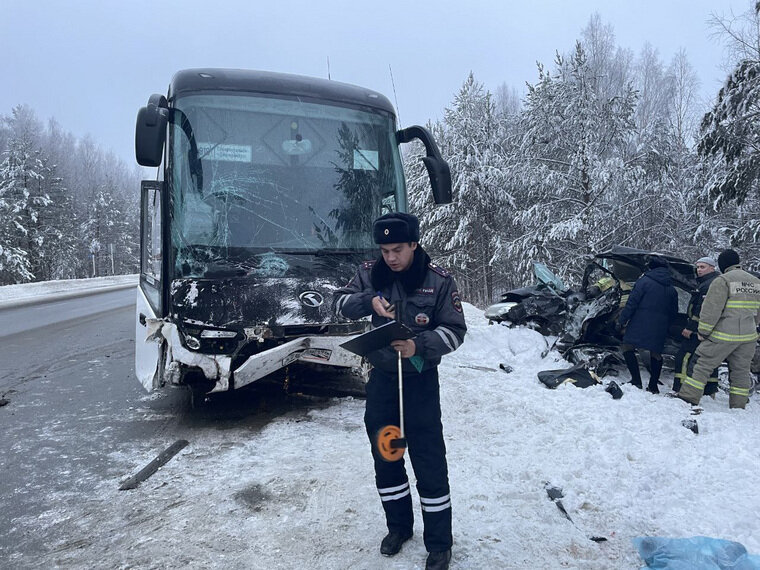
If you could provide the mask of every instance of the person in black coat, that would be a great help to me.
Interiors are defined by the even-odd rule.
[[[667,261],[660,256],[652,255],[648,263],[649,270],[636,282],[627,302],[618,319],[618,327],[625,330],[621,347],[626,364],[631,374],[633,385],[642,388],[641,377],[635,351],[636,348],[649,350],[650,354],[650,378],[647,390],[653,393],[659,393],[658,383],[662,365],[662,353],[669,326],[678,313],[678,298],[672,283]]]

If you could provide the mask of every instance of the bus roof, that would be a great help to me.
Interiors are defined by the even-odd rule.
[[[389,113],[395,117],[395,111],[389,100],[380,93],[354,85],[318,78],[289,74],[250,70],[206,68],[179,70],[172,79],[168,95],[170,100],[179,95],[202,91],[223,91],[297,96],[372,107]]]

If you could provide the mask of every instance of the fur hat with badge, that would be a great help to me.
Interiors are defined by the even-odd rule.
[[[373,225],[373,237],[376,244],[406,243],[413,242],[419,242],[419,221],[417,217],[411,214],[400,212],[393,212],[382,216],[376,219]]]

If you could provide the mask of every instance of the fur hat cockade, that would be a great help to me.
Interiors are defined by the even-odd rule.
[[[419,221],[417,217],[411,214],[399,212],[393,212],[382,216],[376,219],[373,225],[373,237],[376,244],[419,242]]]

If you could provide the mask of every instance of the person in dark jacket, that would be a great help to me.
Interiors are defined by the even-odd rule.
[[[428,553],[426,570],[446,570],[450,565],[452,541],[452,510],[441,418],[438,372],[437,368],[442,356],[457,349],[464,340],[466,329],[461,300],[453,277],[432,263],[419,243],[419,222],[414,215],[393,212],[377,219],[373,227],[374,242],[380,245],[381,256],[375,260],[364,262],[347,286],[336,291],[335,306],[337,313],[352,320],[372,315],[372,325],[376,327],[395,319],[410,327],[415,335],[411,340],[396,340],[388,347],[371,352],[367,357],[373,366],[367,386],[366,410],[364,420],[373,455],[377,489],[385,512],[388,533],[381,543],[381,553],[387,557],[397,554],[404,543],[412,537],[414,520],[409,481],[403,459],[391,462],[384,460],[377,447],[378,436],[382,427],[399,423],[398,352],[402,357],[405,434],[419,493],[424,527],[423,539]]]
[[[711,283],[719,274],[716,260],[708,255],[697,260],[696,267],[698,290],[692,294],[687,310],[688,321],[681,332],[683,339],[675,358],[673,391],[678,392],[684,379],[692,376],[696,358],[695,352],[700,343],[697,331],[702,304]],[[713,373],[705,389],[705,395],[710,395],[718,392],[718,372],[716,368]]]
[[[621,347],[626,364],[631,374],[633,385],[642,389],[641,377],[635,350],[636,348],[649,350],[650,354],[650,378],[647,390],[653,393],[659,393],[658,383],[662,365],[662,353],[669,326],[677,314],[678,308],[677,294],[671,282],[671,277],[667,262],[662,256],[652,255],[648,263],[649,270],[636,282],[627,302],[619,317],[618,327],[625,330]]]

